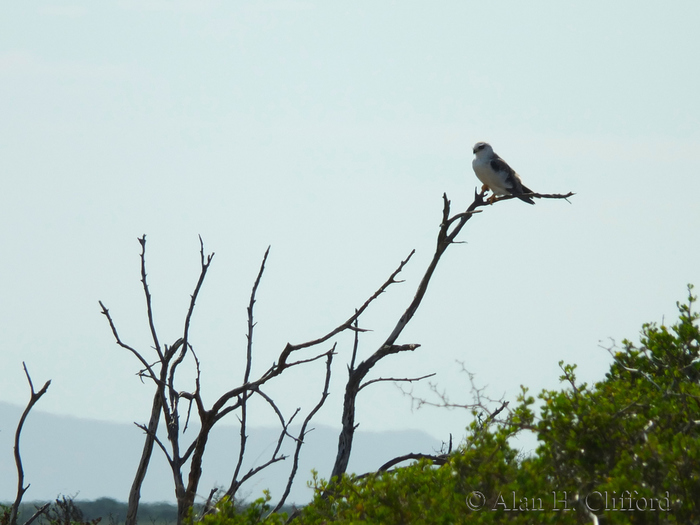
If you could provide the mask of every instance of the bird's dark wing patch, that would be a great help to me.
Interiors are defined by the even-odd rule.
[[[504,180],[506,189],[515,194],[523,192],[518,190],[520,185],[515,173],[515,172],[504,160],[497,156],[491,160],[490,164],[492,169],[497,173],[505,174],[505,178]]]
[[[530,190],[522,185],[514,170],[501,158],[497,155],[490,161],[490,165],[493,170],[498,173],[506,173],[505,181],[506,189],[513,195],[517,196],[521,200],[530,204],[535,204],[531,197],[518,196],[525,193],[534,193]]]
[[[502,159],[496,155],[490,162],[491,168],[496,172],[503,172],[507,173],[509,178],[513,176],[514,170]]]

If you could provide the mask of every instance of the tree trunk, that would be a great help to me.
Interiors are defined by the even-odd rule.
[[[153,400],[151,415],[149,422],[148,429],[139,465],[130,491],[125,525],[136,525],[137,521],[137,515],[140,498],[140,492],[149,464],[155,440],[155,437],[159,422],[162,405],[160,390],[157,390]]]

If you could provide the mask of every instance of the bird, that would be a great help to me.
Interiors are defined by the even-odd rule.
[[[483,183],[482,190],[489,189],[493,194],[488,201],[493,202],[497,196],[512,195],[529,204],[534,204],[533,198],[527,196],[523,196],[523,194],[534,192],[522,184],[520,177],[505,161],[494,152],[492,146],[485,142],[477,142],[472,149],[475,156],[472,165],[474,171],[478,179]]]

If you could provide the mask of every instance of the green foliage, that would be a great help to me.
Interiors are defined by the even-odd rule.
[[[668,495],[671,511],[662,515],[666,523],[693,523],[700,519],[700,354],[700,331],[697,324],[698,315],[692,311],[696,300],[689,286],[688,304],[679,304],[680,321],[670,329],[663,325],[644,324],[639,347],[628,341],[623,342],[624,348],[614,353],[614,362],[605,379],[590,389],[585,385],[576,386],[573,366],[563,367],[565,379],[572,387],[562,391],[545,391],[540,396],[544,403],[537,433],[542,444],[537,451],[541,462],[550,466],[556,483],[573,488],[581,493],[597,492],[620,495],[628,491],[641,503]],[[654,522],[653,512],[648,511],[624,513],[607,512],[609,523],[637,523]]]
[[[446,499],[443,489],[450,473],[448,469],[436,469],[424,460],[402,469],[398,469],[392,473],[384,473],[359,479],[345,476],[331,488],[327,483],[314,478],[317,494],[312,504],[304,508],[301,516],[297,521],[301,523],[352,522],[369,522],[389,524],[400,523],[419,523],[425,521],[428,514],[439,515],[443,519],[442,523],[450,523],[459,507],[459,502],[454,500],[455,493],[447,494]]]
[[[334,484],[315,480],[316,496],[313,502],[304,509],[295,523],[320,525],[326,523],[379,523],[388,525],[414,523],[440,525],[458,523],[497,523],[506,520],[512,523],[532,523],[533,515],[529,512],[511,512],[513,497],[517,497],[519,505],[523,505],[517,493],[523,490],[527,493],[542,494],[539,476],[507,441],[515,428],[510,425],[494,427],[476,421],[470,425],[468,439],[449,459],[445,465],[434,467],[425,459],[407,467],[359,479],[346,476]],[[537,515],[537,523],[546,523],[547,516]],[[523,399],[523,408],[527,408],[533,399]],[[557,517],[551,523],[566,523]],[[523,508],[531,507],[530,501]]]
[[[315,525],[328,523],[435,524],[460,523],[480,524],[503,523],[577,524],[593,522],[593,513],[602,518],[602,523],[656,523],[677,524],[700,523],[700,331],[693,308],[696,301],[690,286],[687,304],[679,304],[679,321],[671,327],[644,324],[639,345],[624,340],[622,349],[611,349],[614,360],[604,379],[592,386],[577,383],[575,365],[561,364],[563,389],[542,391],[539,418],[533,411],[535,400],[524,387],[515,406],[503,421],[495,422],[476,411],[465,443],[439,468],[424,460],[406,467],[364,477],[345,476],[330,483],[314,476],[315,500],[301,511],[293,523]],[[242,515],[224,501],[218,515],[204,518],[208,525],[224,525],[243,523],[282,523],[273,516],[263,518],[266,500],[258,500]],[[534,431],[540,443],[535,454],[524,458],[509,444],[510,436],[523,431]]]
[[[249,504],[236,506],[232,500],[226,497],[217,503],[215,512],[204,516],[198,523],[202,525],[254,525],[258,524],[271,525],[283,525],[288,516],[284,513],[270,515],[270,507],[268,504],[270,497],[269,492],[265,491],[263,498],[260,498]]]

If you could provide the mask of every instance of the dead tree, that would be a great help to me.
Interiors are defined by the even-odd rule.
[[[337,457],[331,478],[345,474],[351,452],[355,427],[355,399],[362,388],[379,381],[414,381],[426,378],[380,378],[362,382],[374,365],[386,356],[418,348],[418,344],[395,344],[398,338],[419,307],[441,256],[473,215],[480,212],[478,208],[513,197],[507,196],[486,203],[483,192],[475,194],[475,200],[466,211],[450,217],[450,201],[443,194],[443,215],[438,236],[437,249],[412,301],[384,343],[368,358],[356,365],[359,331],[358,320],[368,307],[391,285],[398,282],[396,278],[413,255],[413,251],[378,289],[344,322],[320,337],[298,344],[287,343],[274,363],[256,379],[250,379],[253,354],[253,309],[259,284],[264,271],[269,249],[265,254],[251,293],[248,309],[248,327],[245,369],[241,384],[222,394],[209,409],[205,407],[201,395],[199,360],[189,340],[189,328],[196,301],[214,254],[206,255],[200,238],[201,271],[185,317],[183,333],[171,346],[161,345],[155,327],[150,291],[146,279],[145,236],[139,239],[141,246],[141,278],[155,357],[152,365],[138,350],[122,341],[109,311],[99,302],[118,345],[130,351],[143,366],[138,375],[153,382],[155,391],[148,425],[137,424],[146,434],[143,451],[130,494],[127,525],[135,524],[142,483],[145,477],[154,445],[158,445],[165,455],[172,471],[178,505],[178,522],[182,523],[193,504],[202,474],[202,461],[210,431],[218,421],[236,410],[240,415],[240,449],[230,485],[225,495],[233,498],[242,484],[268,466],[286,458],[280,452],[284,439],[290,437],[296,444],[293,462],[286,489],[276,509],[284,503],[297,470],[299,453],[310,421],[322,406],[328,394],[335,344],[328,350],[315,350],[311,356],[297,357],[297,353],[307,349],[316,349],[347,329],[355,331],[355,339],[346,387]],[[318,402],[308,414],[298,435],[292,437],[288,429],[299,410],[286,419],[273,400],[262,390],[266,384],[286,371],[325,358],[326,362],[324,386]],[[242,465],[246,450],[248,402],[253,396],[259,396],[272,408],[279,420],[281,429],[276,447],[270,457],[259,465],[243,472]],[[185,447],[180,441],[180,403],[183,399],[187,404],[187,418],[182,432],[186,431],[193,405],[199,420],[200,429],[192,442]],[[196,373],[192,391],[178,391],[175,387],[175,379],[178,368],[188,356],[193,360]],[[165,424],[168,447],[158,436],[157,432],[161,416]],[[563,195],[527,194],[536,198],[566,198],[574,194]],[[186,483],[182,469],[189,460],[189,472]]]
[[[331,479],[336,479],[346,472],[351,453],[354,434],[357,425],[355,421],[355,408],[357,395],[365,387],[380,381],[413,381],[423,379],[429,376],[418,378],[380,378],[362,382],[371,369],[382,359],[390,355],[413,350],[421,346],[417,344],[395,344],[401,333],[413,317],[420,305],[436,268],[442,256],[450,245],[454,243],[457,236],[468,221],[476,214],[482,212],[480,208],[517,197],[512,195],[486,200],[484,198],[486,191],[482,190],[480,194],[475,191],[474,201],[465,211],[450,217],[451,203],[443,193],[443,205],[442,218],[437,237],[436,250],[419,284],[414,297],[383,344],[372,355],[355,366],[357,351],[357,337],[348,371],[349,375],[345,390],[343,410],[341,422],[342,426],[339,437],[337,457],[331,473]],[[546,199],[566,199],[574,194],[570,192],[566,194],[546,194],[530,193],[525,196]],[[392,280],[410,259],[414,252],[413,250],[389,280]]]
[[[199,361],[189,340],[189,327],[196,302],[214,254],[206,255],[200,237],[200,252],[201,270],[185,317],[183,333],[171,346],[161,344],[155,327],[151,295],[147,280],[145,257],[146,240],[144,235],[139,241],[141,245],[141,278],[155,359],[152,365],[141,352],[121,339],[112,316],[100,300],[102,314],[106,317],[117,344],[132,353],[142,365],[139,376],[150,381],[156,386],[148,425],[137,424],[146,434],[142,454],[130,493],[127,525],[135,524],[142,484],[146,474],[154,445],[158,446],[165,455],[172,472],[178,506],[178,520],[181,524],[193,504],[201,478],[203,457],[210,432],[216,423],[234,411],[239,413],[241,439],[238,458],[226,496],[233,498],[240,486],[267,466],[287,458],[280,453],[284,438],[291,437],[296,443],[290,477],[277,509],[285,502],[297,470],[299,453],[311,419],[320,409],[328,395],[332,360],[335,353],[335,343],[328,350],[315,350],[313,355],[297,358],[298,353],[307,349],[316,349],[340,333],[352,329],[355,322],[376,298],[395,282],[393,278],[403,265],[345,321],[321,337],[297,344],[287,343],[274,363],[256,379],[250,378],[253,355],[253,309],[258,288],[269,252],[269,247],[264,257],[252,291],[248,308],[248,327],[245,369],[241,384],[221,395],[209,409],[205,407],[201,395]],[[292,437],[288,429],[299,410],[286,419],[271,397],[262,388],[284,372],[323,359],[327,359],[324,386],[318,402],[308,414],[298,435]],[[242,466],[246,450],[248,402],[252,396],[259,396],[272,408],[279,420],[280,432],[277,444],[269,459],[244,472]],[[187,356],[194,361],[196,375],[192,391],[182,391],[175,388],[175,381],[178,369]],[[185,447],[181,441],[180,403],[183,399],[187,405],[186,419],[182,432],[186,431],[193,406],[199,420],[200,427],[195,438]],[[157,432],[161,416],[165,424],[168,447],[159,436]],[[186,480],[182,470],[189,460],[189,471]]]
[[[146,278],[145,247],[145,236],[139,239],[141,246],[141,279],[146,301],[146,308],[156,359],[151,365],[140,351],[122,341],[112,317],[104,304],[100,303],[118,345],[130,351],[139,361],[143,367],[138,374],[143,378],[150,379],[156,387],[148,425],[137,424],[146,434],[142,455],[129,496],[128,523],[135,523],[142,484],[146,474],[154,445],[158,445],[167,458],[173,477],[178,508],[178,522],[182,523],[193,504],[201,478],[203,456],[211,429],[225,416],[238,409],[245,411],[246,403],[252,394],[259,395],[269,403],[279,416],[282,428],[278,445],[271,458],[248,475],[246,479],[267,466],[284,458],[279,451],[290,421],[286,421],[273,401],[260,389],[265,383],[280,374],[282,370],[310,362],[325,356],[330,362],[333,354],[332,349],[311,358],[273,366],[261,377],[253,381],[249,381],[252,353],[248,352],[245,376],[241,385],[225,393],[208,410],[204,405],[201,395],[199,361],[189,338],[189,331],[196,301],[214,255],[206,255],[200,238],[200,253],[201,269],[184,322],[183,335],[170,346],[165,345],[161,347],[155,325],[150,291]],[[196,371],[194,391],[178,391],[175,387],[178,368],[189,355],[193,359]],[[186,418],[182,433],[187,429],[193,405],[199,420],[199,429],[194,439],[186,447],[181,441],[181,414],[180,403],[183,399],[187,407]],[[252,343],[252,306],[267,256],[266,252],[251,298],[249,309],[249,348]],[[165,424],[168,447],[158,436],[157,432],[161,415]],[[245,440],[241,444],[239,464],[243,459]],[[189,472],[185,478],[182,470],[189,461]]]
[[[17,525],[18,510],[23,497],[31,484],[24,485],[24,472],[21,458],[20,447],[20,437],[23,426],[29,413],[33,407],[46,392],[51,384],[51,380],[48,380],[38,392],[35,391],[33,384],[25,363],[23,361],[23,368],[29,384],[30,390],[30,399],[18,423],[15,435],[14,448],[14,454],[18,477],[17,492],[16,498],[10,509],[9,525]],[[38,510],[24,525],[30,525],[39,515],[45,511],[48,506],[48,504]]]

